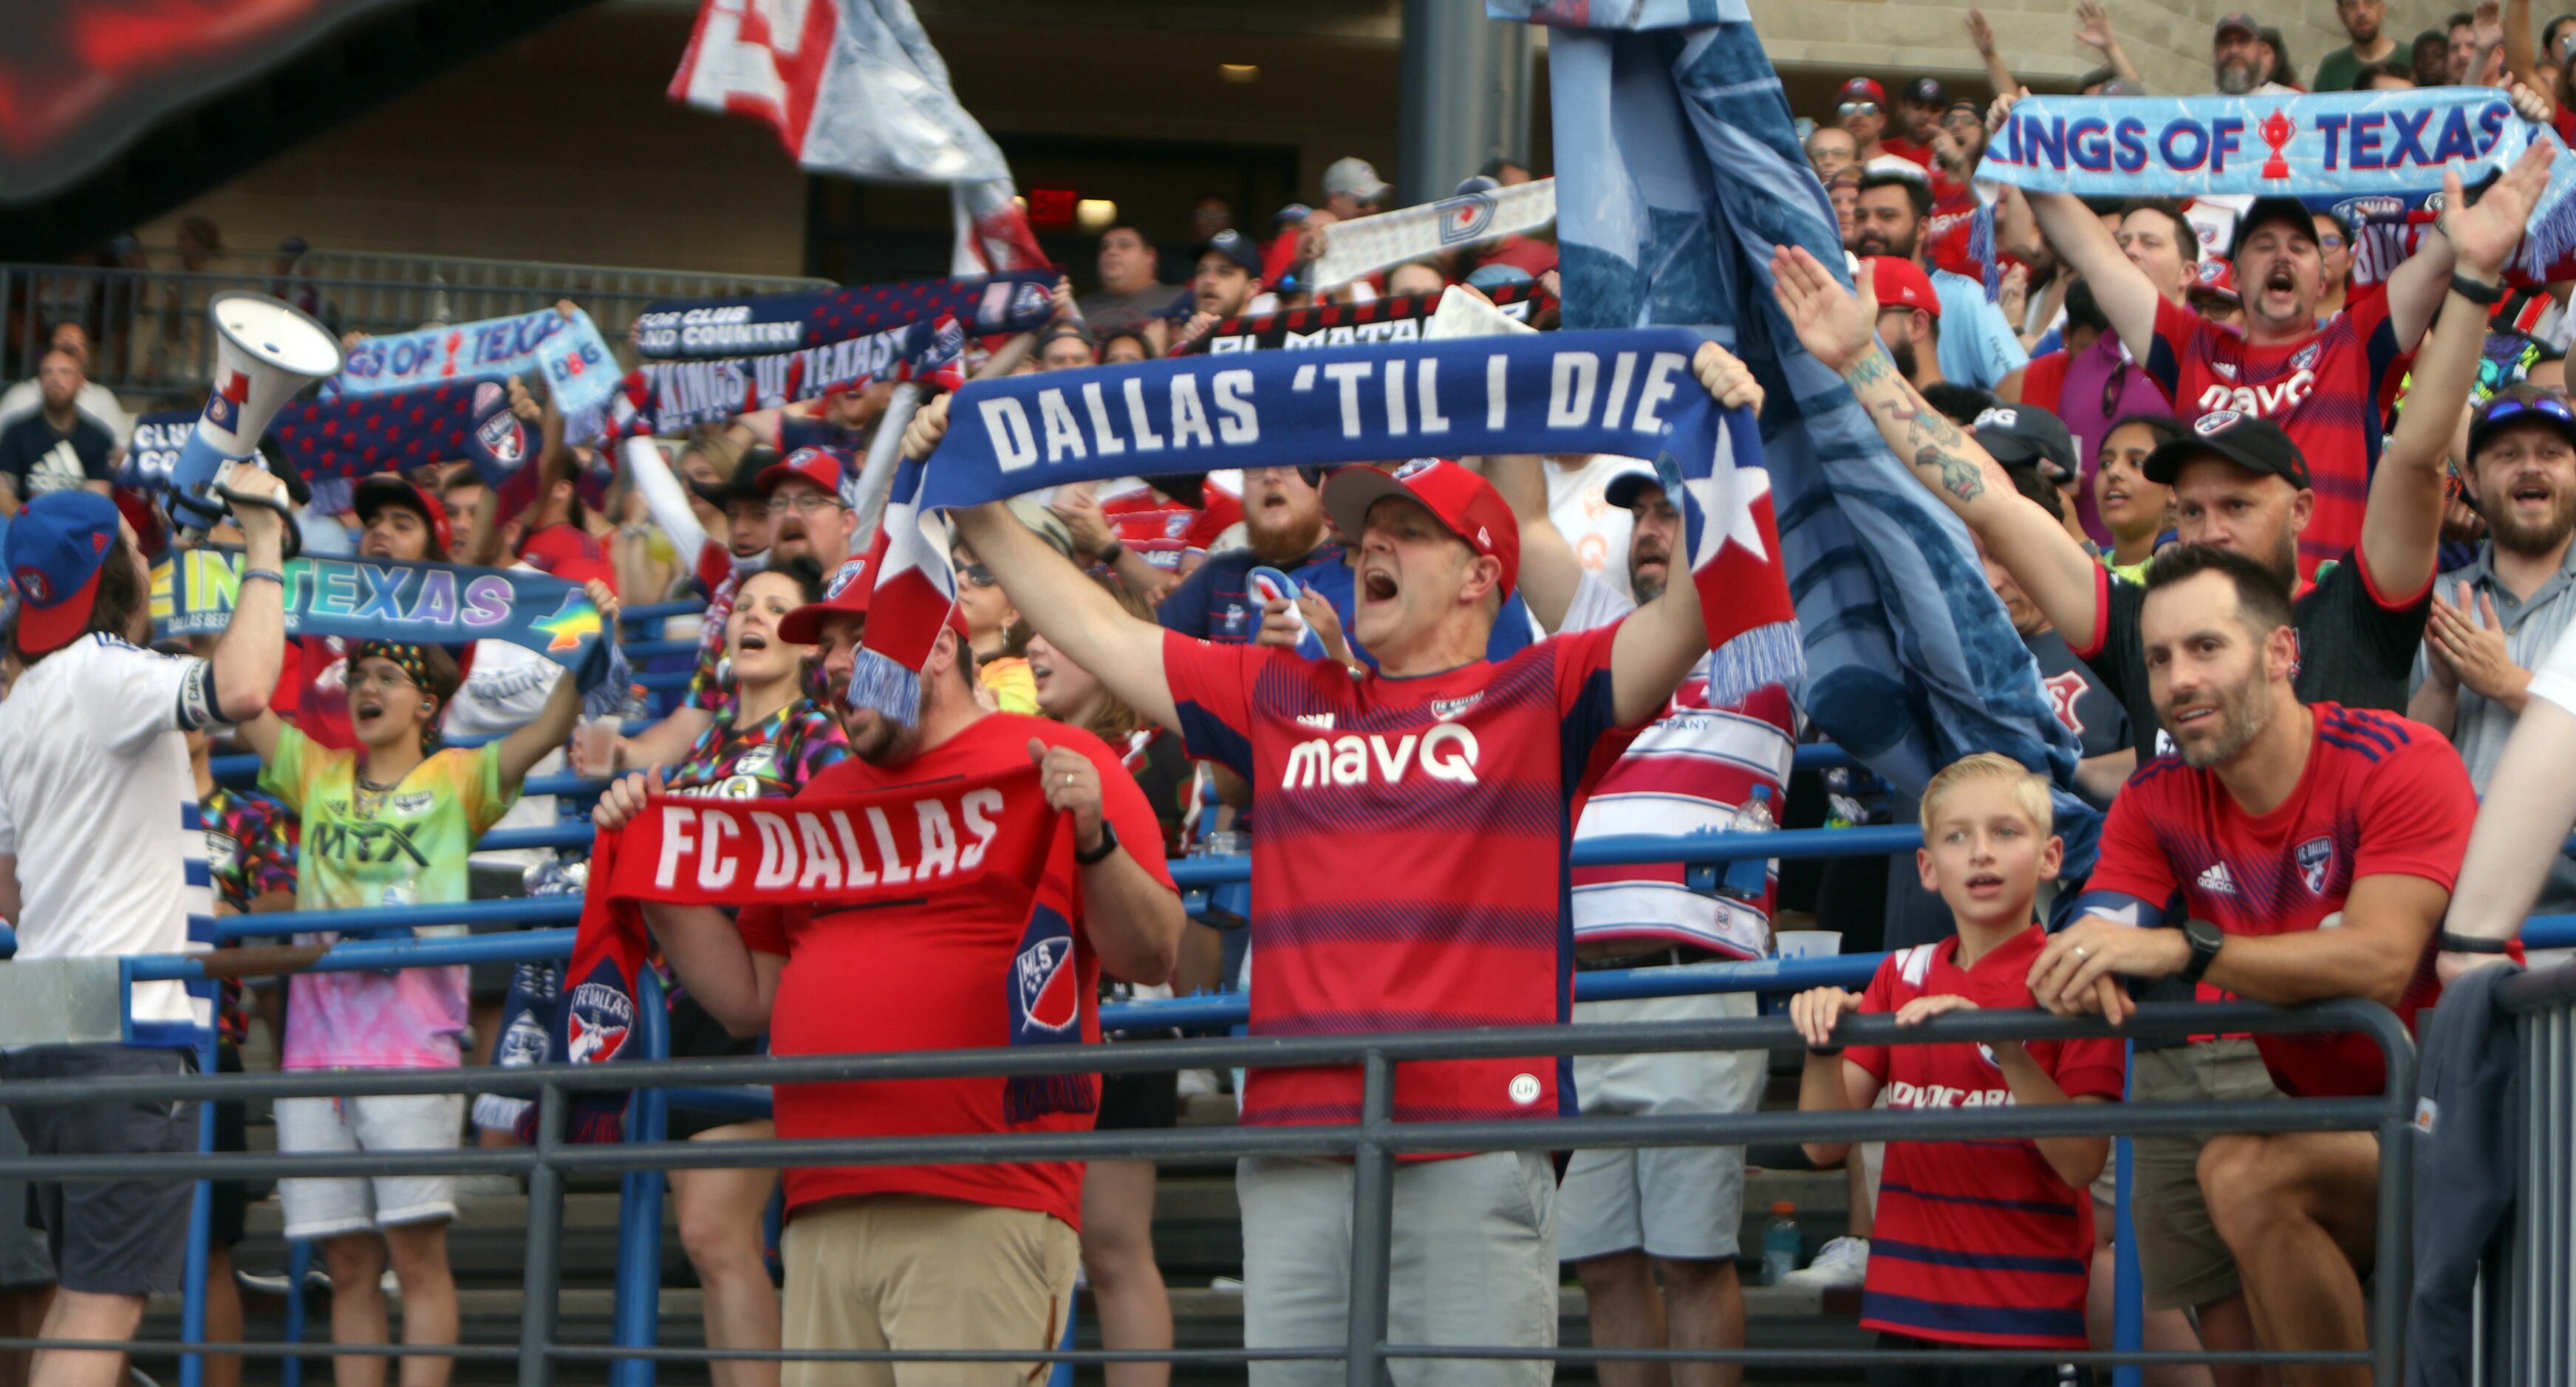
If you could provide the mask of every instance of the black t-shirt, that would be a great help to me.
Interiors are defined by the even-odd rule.
[[[2409,678],[2430,610],[2431,584],[2404,607],[2384,607],[2363,572],[2358,549],[2320,568],[2316,581],[2292,603],[2300,656],[2293,688],[2302,703],[2327,702],[2404,714]],[[2103,572],[2097,576],[2097,633],[2101,648],[2091,653],[2078,652],[2105,688],[2125,706],[2141,767],[2169,746],[2150,695],[2145,652],[2139,621],[2146,589]]]
[[[114,436],[98,421],[76,411],[69,431],[57,431],[39,410],[0,428],[0,471],[11,479],[22,502],[53,491],[80,486],[84,481],[113,482],[109,459],[116,446]]]
[[[2061,634],[2052,629],[2022,636],[2036,663],[2054,715],[2079,740],[2081,757],[2087,759],[2114,754],[2132,743],[2131,720],[2124,706],[2085,663],[2078,659]]]

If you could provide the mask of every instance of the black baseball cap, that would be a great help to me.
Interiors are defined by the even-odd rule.
[[[1898,100],[1940,108],[1948,103],[1945,88],[1937,79],[1927,76],[1915,79],[1901,89]]]
[[[1219,254],[1234,262],[1256,278],[1262,274],[1264,266],[1262,249],[1252,239],[1233,229],[1227,229],[1196,246],[1191,254],[1193,265],[1210,253]]]
[[[2315,233],[2313,215],[2304,203],[2295,198],[2274,196],[2257,198],[2238,219],[2229,251],[2229,259],[2235,260],[2257,225],[2272,221],[2290,221],[2313,240]]]
[[[2149,481],[2172,486],[2181,467],[2202,456],[2213,456],[2252,472],[2279,476],[2301,490],[2311,487],[2310,472],[2302,454],[2284,430],[2270,421],[2231,410],[2217,410],[2201,416],[2186,435],[2160,445],[2146,458],[2141,470]]]
[[[2519,391],[2497,396],[2477,412],[2471,424],[2469,436],[2469,455],[2473,462],[2498,430],[2514,424],[2537,424],[2551,429],[2576,445],[2576,415],[2562,396],[2536,391]]]
[[[2041,406],[2019,403],[1995,406],[1977,414],[1971,428],[1979,444],[1998,461],[2007,465],[2035,465],[2052,483],[2063,483],[2079,474],[2079,466],[2071,433],[2060,417]]]

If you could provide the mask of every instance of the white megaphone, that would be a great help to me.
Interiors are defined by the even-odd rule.
[[[339,373],[344,355],[327,329],[291,305],[255,292],[226,292],[213,297],[206,312],[215,334],[214,388],[195,427],[168,475],[166,506],[176,529],[186,538],[201,538],[224,518],[229,503],[264,505],[285,515],[285,506],[233,491],[226,484],[234,468],[255,459],[258,441],[277,409],[310,383]]]

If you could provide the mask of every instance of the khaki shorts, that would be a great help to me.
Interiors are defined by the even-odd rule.
[[[840,1200],[795,1214],[781,1238],[783,1345],[789,1349],[950,1349],[1051,1351],[1060,1343],[1072,1305],[1080,1249],[1073,1228],[1047,1213],[923,1196],[892,1194]],[[781,1387],[1026,1387],[1047,1378],[1047,1363],[784,1363]]]
[[[2197,1160],[2213,1132],[2174,1137],[2133,1138],[2132,1220],[2136,1231],[2146,1307],[2152,1310],[2193,1308],[2227,1298],[2240,1290],[2236,1265],[2214,1226],[2197,1176]],[[2252,1040],[2241,1037],[2136,1053],[2131,1082],[2131,1101],[2246,1101],[2281,1098]]]
[[[1744,1181],[1743,1147],[1716,1146],[1586,1150],[1574,1152],[1558,1191],[1558,1256],[1570,1262],[1640,1249],[1652,1256],[1679,1259],[1728,1259],[1738,1255]],[[1757,1107],[1769,1067],[1766,1050],[1579,1055],[1574,1066],[1582,1114],[1588,1117],[1747,1112]],[[1576,1003],[1575,1024],[1611,1024],[1753,1017],[1757,1001],[1750,992]]]

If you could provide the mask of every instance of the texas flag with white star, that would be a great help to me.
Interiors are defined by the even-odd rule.
[[[1804,674],[1804,657],[1780,549],[1769,478],[1763,465],[1753,413],[1738,409],[1722,415],[1716,445],[1705,457],[1662,456],[1657,463],[1684,519],[1687,561],[1698,595],[1710,646],[1709,679],[1711,702],[1722,705],[1741,701],[1768,683],[1795,684]]]

